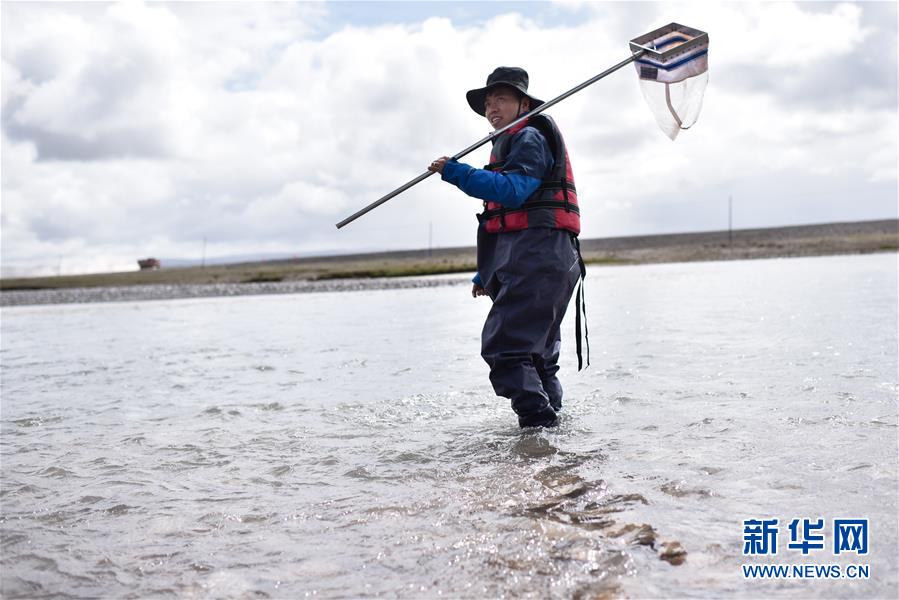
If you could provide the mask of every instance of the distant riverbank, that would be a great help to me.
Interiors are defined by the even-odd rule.
[[[396,279],[419,276],[474,272],[476,268],[475,247],[434,249],[282,260],[203,267],[165,268],[153,271],[10,279],[0,279],[0,305],[61,303],[307,292],[430,286],[458,283],[464,278],[431,278],[424,280]],[[899,250],[899,220],[889,220],[826,224],[759,229],[592,239],[581,240],[582,255],[587,263],[616,265],[872,253]]]

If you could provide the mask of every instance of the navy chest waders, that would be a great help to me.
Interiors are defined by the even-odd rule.
[[[532,228],[506,233],[489,233],[479,226],[478,241],[478,268],[485,289],[494,302],[483,326],[481,353],[490,370],[490,380],[497,395],[509,398],[521,426],[546,425],[556,422],[555,410],[561,409],[562,387],[557,377],[561,340],[560,327],[574,290],[581,277],[580,261],[573,238],[568,231],[548,228]]]
[[[506,208],[496,203],[485,202],[485,211],[478,216],[478,271],[484,286],[494,303],[482,331],[482,356],[490,368],[490,379],[496,394],[509,398],[522,426],[553,424],[562,405],[563,389],[557,376],[561,342],[561,324],[574,291],[577,286],[576,319],[578,370],[583,369],[581,324],[585,303],[583,293],[585,270],[579,247],[580,215],[570,160],[560,132],[552,119],[545,115],[538,115],[496,139],[487,170],[515,172],[525,171],[527,156],[519,155],[516,164],[509,164],[514,145],[524,127],[530,126],[539,131],[553,158],[552,163],[543,174],[540,187],[518,208]]]

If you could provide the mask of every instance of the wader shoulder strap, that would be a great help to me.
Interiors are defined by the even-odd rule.
[[[589,354],[590,356],[589,342],[586,312],[584,283],[586,275],[586,268],[581,254],[579,241],[576,236],[572,236],[574,244],[578,257],[581,273],[576,300],[576,316],[575,320],[576,334],[576,349],[578,361],[578,372],[585,368],[583,365],[582,344],[581,324],[583,315],[583,341],[586,346],[586,366],[590,365]]]

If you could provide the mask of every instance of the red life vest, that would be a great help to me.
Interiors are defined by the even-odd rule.
[[[525,127],[530,126],[538,130],[548,142],[554,162],[548,177],[542,181],[540,187],[518,208],[507,208],[496,202],[484,202],[485,210],[478,216],[488,233],[509,232],[538,227],[568,230],[576,235],[580,233],[579,209],[573,175],[567,150],[558,127],[548,115],[539,114],[530,118],[496,138],[490,156],[490,163],[483,168],[496,172],[502,172],[515,134]]]

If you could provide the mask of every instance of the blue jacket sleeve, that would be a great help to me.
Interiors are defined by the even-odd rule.
[[[484,200],[496,202],[508,208],[518,208],[536,191],[552,165],[552,159],[545,138],[533,127],[526,127],[517,133],[502,171],[496,172],[478,169],[466,164],[451,160],[445,164],[442,175],[443,180],[455,185],[466,194]]]
[[[475,276],[473,277],[472,282],[476,285],[483,287],[483,283],[479,272],[476,272]]]

